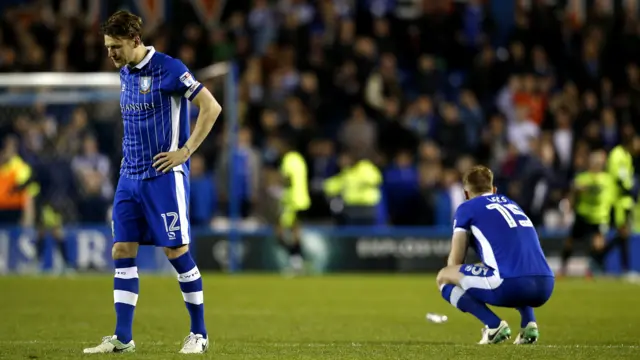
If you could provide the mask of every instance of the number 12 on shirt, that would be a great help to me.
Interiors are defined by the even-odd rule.
[[[506,204],[504,205],[493,203],[486,206],[487,209],[496,210],[501,214],[511,229],[519,226],[526,227],[534,227],[531,221],[523,211],[519,209],[517,205],[513,204]],[[517,221],[514,217],[514,215],[523,217],[526,219]]]

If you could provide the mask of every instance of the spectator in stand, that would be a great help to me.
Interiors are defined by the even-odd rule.
[[[217,212],[217,191],[212,174],[207,170],[204,157],[198,154],[194,154],[191,158],[191,173],[190,196],[189,204],[191,224],[194,226],[199,226],[208,225],[211,220]]]
[[[419,198],[419,190],[418,171],[414,165],[413,157],[411,152],[407,150],[401,150],[396,155],[392,164],[383,173],[383,191],[387,209],[391,222],[396,225],[409,225],[419,223],[419,214],[412,210],[416,207],[415,201]]]

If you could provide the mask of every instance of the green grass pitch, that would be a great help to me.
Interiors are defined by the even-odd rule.
[[[206,315],[212,346],[207,355],[195,357],[212,359],[515,359],[522,356],[528,359],[638,359],[640,355],[640,286],[610,279],[590,281],[578,280],[558,280],[552,300],[537,312],[541,333],[540,343],[530,346],[514,346],[511,342],[493,346],[478,346],[481,324],[473,318],[454,309],[440,298],[433,275],[343,275],[287,279],[274,275],[206,275],[204,279]],[[137,346],[136,354],[83,355],[82,348],[98,344],[102,336],[111,334],[114,327],[112,296],[112,277],[80,275],[73,277],[0,277],[0,359],[113,359],[117,357],[136,359],[178,359],[187,356],[177,354],[183,338],[188,332],[188,316],[175,278],[142,274],[140,292],[134,325],[134,336]],[[519,327],[519,317],[515,310],[496,309],[516,332]],[[450,319],[445,325],[425,322],[426,312],[446,314]]]

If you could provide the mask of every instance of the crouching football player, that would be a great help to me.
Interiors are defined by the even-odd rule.
[[[491,170],[483,166],[476,166],[469,170],[463,178],[466,201],[458,207],[455,216],[451,250],[447,266],[438,273],[437,282],[444,299],[463,312],[470,313],[485,324],[479,344],[498,344],[510,338],[511,332],[510,326],[486,306],[488,305],[518,309],[521,315],[521,329],[514,344],[529,344],[538,341],[539,334],[533,308],[540,307],[548,301],[554,288],[554,275],[547,262],[540,245],[537,233],[531,221],[516,203],[505,196],[496,194]],[[482,260],[482,265],[463,264],[469,243],[469,234],[471,232],[473,244]]]

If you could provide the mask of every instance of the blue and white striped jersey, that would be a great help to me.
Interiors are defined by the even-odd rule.
[[[159,52],[152,47],[147,47],[148,53],[140,63],[134,67],[126,66],[122,67],[120,72],[121,88],[120,106],[124,124],[123,155],[120,172],[121,176],[136,180],[154,177],[162,174],[153,168],[153,157],[158,153],[177,150],[186,142],[190,134],[190,128],[187,105],[187,100],[191,101],[201,90],[202,86],[181,61]],[[173,169],[184,173],[188,176],[189,170],[189,161]]]
[[[474,198],[463,203],[458,207],[454,217],[454,232],[463,231],[471,234],[473,238],[470,242],[486,266],[490,267],[502,278],[511,278],[529,276],[554,276],[548,264],[540,244],[537,232],[531,221],[518,205],[506,196],[488,193]]]

